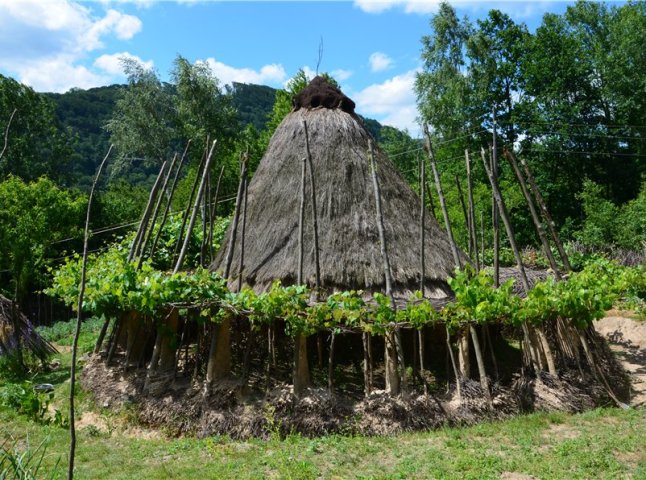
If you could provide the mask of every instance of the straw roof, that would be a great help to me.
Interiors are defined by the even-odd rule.
[[[6,355],[10,355],[21,349],[30,351],[36,357],[44,361],[48,356],[57,352],[54,346],[40,336],[26,316],[8,299],[0,294],[0,356]],[[16,328],[18,331],[17,335],[15,332]]]
[[[331,290],[362,289],[368,291],[385,291],[383,261],[378,231],[374,192],[368,155],[370,135],[356,115],[343,110],[340,103],[337,108],[299,108],[291,112],[277,128],[249,185],[244,258],[243,281],[258,291],[266,290],[276,278],[287,284],[294,284],[297,278],[299,250],[299,217],[302,161],[306,154],[306,142],[303,121],[307,122],[316,193],[321,281],[322,287]],[[419,197],[402,178],[383,152],[375,146],[375,159],[380,190],[387,248],[391,266],[394,292],[400,297],[418,289],[420,265]],[[445,296],[449,291],[445,281],[455,268],[447,235],[432,216],[427,213],[425,227],[426,234],[425,263],[426,295],[437,297]],[[315,285],[315,263],[310,180],[306,174],[303,279],[309,285]],[[227,247],[233,226],[230,226],[223,242],[223,247],[211,266],[211,270],[224,271]],[[230,273],[231,278],[237,277],[240,255],[241,214]]]

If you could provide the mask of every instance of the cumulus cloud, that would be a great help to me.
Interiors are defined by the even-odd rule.
[[[102,55],[95,60],[93,65],[105,72],[114,77],[124,77],[122,62],[123,59],[128,59],[133,60],[143,65],[148,70],[153,68],[154,64],[153,60],[145,61],[139,57],[128,52],[119,52],[121,53],[107,54]]]
[[[419,128],[416,122],[417,111],[416,106],[416,97],[414,91],[415,76],[418,70],[411,70],[400,75],[395,76],[381,83],[370,85],[353,96],[357,105],[357,109],[361,114],[374,117],[382,123],[401,129],[407,129],[414,135],[419,134]]]
[[[90,8],[71,0],[0,0],[0,68],[15,76],[20,81],[42,91],[65,91],[72,87],[88,88],[108,83],[112,80],[107,70],[94,71],[92,67],[80,64],[89,53],[104,48],[104,40],[110,36],[120,40],[131,40],[142,28],[142,22],[138,17],[120,12],[114,9],[108,9],[99,14],[94,14]]]
[[[367,13],[381,13],[396,7],[401,8],[407,13],[427,14],[437,11],[438,7],[442,0],[354,0],[354,6]]]
[[[370,55],[369,60],[372,73],[373,72],[378,72],[383,71],[391,67],[394,61],[388,55],[381,52],[375,52]]]
[[[452,0],[450,3],[455,7],[469,10],[473,12],[486,12],[492,9],[497,9],[511,16],[512,18],[520,20],[539,15],[547,11],[558,0],[553,0],[533,1],[529,2],[522,0],[506,0],[494,2],[486,2],[474,0]],[[374,14],[378,14],[393,9],[402,9],[405,13],[422,14],[436,13],[442,0],[354,0],[354,6],[367,13]]]
[[[224,84],[230,84],[233,82],[263,84],[282,85],[288,77],[283,66],[279,64],[270,64],[262,66],[259,70],[254,70],[250,68],[238,68],[222,63],[211,57],[205,61],[211,69],[214,75]]]

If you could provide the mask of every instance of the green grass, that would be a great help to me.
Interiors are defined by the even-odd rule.
[[[499,478],[503,472],[515,472],[533,475],[541,479],[646,478],[646,425],[644,410],[599,409],[578,415],[556,414],[534,414],[503,422],[487,423],[467,428],[457,428],[387,437],[353,437],[331,436],[313,439],[292,436],[285,439],[234,441],[224,437],[197,439],[138,438],[119,428],[109,433],[86,427],[79,431],[77,457],[77,478],[109,478],[113,479],[214,478],[459,478],[470,479]],[[64,429],[36,424],[5,410],[0,412],[1,436],[35,444],[49,437],[47,453],[43,459],[44,467],[54,466],[59,459],[65,470],[68,436]]]
[[[499,422],[484,423],[477,426],[407,434],[390,437],[345,437],[336,435],[312,439],[293,436],[284,439],[233,441],[226,437],[194,438],[166,438],[157,432],[149,432],[134,423],[129,412],[111,413],[94,406],[88,394],[79,391],[78,413],[91,412],[100,420],[99,428],[89,426],[79,427],[76,462],[78,479],[177,479],[212,478],[225,479],[284,478],[289,479],[334,478],[394,479],[425,478],[497,479],[505,472],[522,473],[542,479],[612,479],[623,478],[646,479],[646,410],[599,409],[576,415],[560,413],[539,413]],[[54,478],[65,478],[69,440],[67,429],[39,424],[0,406],[0,444],[7,443],[17,452],[42,443],[47,448],[42,460],[41,472],[54,472]],[[64,371],[39,374],[34,380],[55,384],[55,407],[65,411],[70,381]],[[70,359],[69,352],[59,356],[66,369]],[[83,334],[91,337],[95,332],[87,328]]]

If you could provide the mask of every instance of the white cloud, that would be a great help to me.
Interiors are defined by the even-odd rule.
[[[333,78],[340,82],[342,82],[350,78],[353,74],[353,72],[349,70],[341,69],[336,69],[332,71],[331,70],[330,74]]]
[[[381,13],[387,10],[397,7],[401,7],[407,13],[429,14],[437,11],[438,7],[442,0],[354,0],[354,6],[367,13]]]
[[[372,72],[378,72],[383,71],[391,67],[394,61],[388,55],[381,52],[375,52],[370,55],[369,60]]]
[[[98,74],[81,65],[74,65],[74,63],[64,56],[60,56],[21,66],[21,76],[20,81],[35,88],[37,91],[58,92],[64,92],[73,87],[86,89],[109,83],[110,78],[104,75]]]
[[[259,71],[248,68],[237,68],[220,62],[213,58],[207,58],[206,62],[211,69],[214,75],[219,79],[222,84],[230,84],[233,82],[263,84],[281,85],[287,80],[287,75],[283,66],[279,64],[270,64],[262,66]]]
[[[95,60],[93,65],[114,77],[124,77],[122,63],[122,59],[127,59],[134,60],[143,65],[148,70],[154,68],[154,63],[152,60],[148,61],[144,61],[139,57],[128,52],[119,52],[121,53],[107,54],[102,55]]]
[[[553,0],[533,1],[519,0],[487,1],[489,2],[474,0],[451,0],[450,3],[455,8],[460,8],[469,10],[476,13],[487,12],[492,9],[497,9],[509,15],[516,20],[521,20],[537,16],[549,10],[553,4],[563,0]],[[437,12],[439,5],[442,0],[354,0],[354,6],[367,13],[374,14],[378,14],[388,10],[397,8],[402,10],[406,13],[421,14],[428,14]]]
[[[361,114],[374,117],[382,123],[402,129],[407,129],[413,134],[417,134],[419,130],[416,120],[417,111],[416,106],[416,98],[414,90],[415,76],[418,70],[411,70],[400,75],[396,75],[382,83],[370,85],[353,96],[357,105],[357,109]]]
[[[89,53],[104,48],[105,39],[111,37],[121,40],[129,40],[142,29],[142,22],[138,17],[110,9],[96,15],[90,8],[71,0],[0,0],[0,69],[39,91],[64,91],[72,87],[88,88],[112,82],[107,70],[97,71],[90,65],[82,65]]]

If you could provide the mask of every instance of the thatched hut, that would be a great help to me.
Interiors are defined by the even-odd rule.
[[[276,278],[284,284],[296,283],[299,261],[299,216],[302,166],[309,140],[317,209],[321,286],[327,290],[362,289],[368,291],[384,291],[384,272],[369,158],[370,134],[354,111],[354,102],[320,77],[316,77],[305,90],[295,98],[293,111],[278,126],[248,188],[244,264],[241,271],[243,281],[258,291],[266,290]],[[386,245],[391,267],[394,295],[402,297],[419,288],[420,244],[419,198],[380,149],[375,146],[375,162],[381,196]],[[446,279],[454,269],[454,262],[446,233],[431,215],[427,215],[424,227],[426,234],[425,263],[425,283],[427,297],[447,296]],[[311,183],[307,175],[305,185],[305,210],[303,282],[311,286],[315,284],[314,228],[312,218]],[[240,218],[229,277],[235,278],[239,272],[240,250]],[[212,269],[224,272],[228,248],[223,248],[212,264]],[[222,245],[228,245],[234,228],[232,223]],[[308,140],[303,123],[307,122]]]

